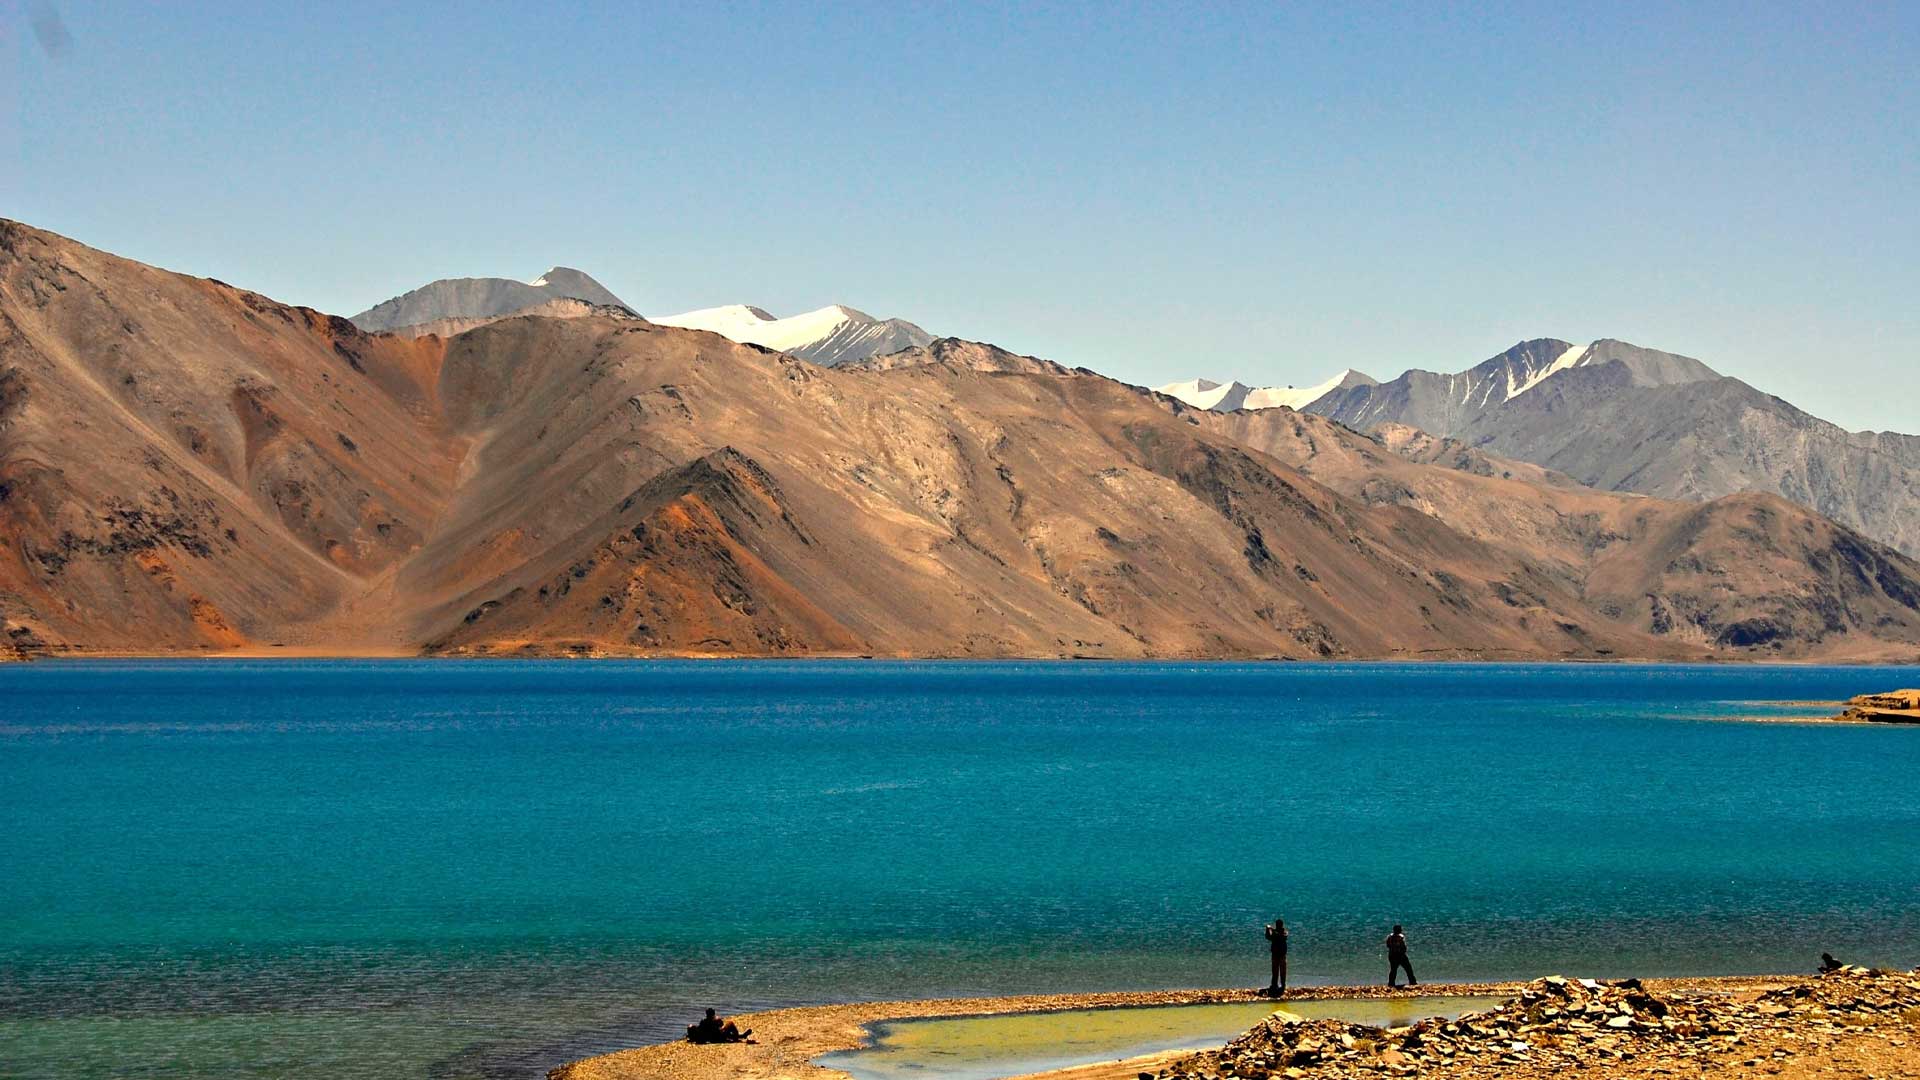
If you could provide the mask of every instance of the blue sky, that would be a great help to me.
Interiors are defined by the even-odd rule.
[[[1615,338],[1686,353],[1847,426],[1920,430],[1920,5],[1370,6],[760,5],[536,6],[105,4],[0,1],[0,212],[128,256],[346,314],[441,275],[534,276],[554,262],[584,268],[645,313],[747,301],[786,315],[836,301],[1149,384],[1197,374],[1304,385],[1348,365],[1385,378],[1411,366],[1456,371],[1525,337]]]

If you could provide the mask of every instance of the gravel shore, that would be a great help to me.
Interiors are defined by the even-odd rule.
[[[1529,983],[1423,984],[1413,993],[1371,986],[1299,989],[1286,1000],[1487,995],[1513,998],[1493,1012],[1387,1030],[1330,1021],[1269,1020],[1218,1052],[1165,1054],[1044,1074],[1057,1080],[1116,1080],[1150,1075],[1157,1080],[1296,1080],[1367,1076],[1503,1077],[1526,1080],[1587,1068],[1605,1076],[1660,1078],[1755,1075],[1890,1078],[1920,1075],[1920,973],[1849,971],[1829,976],[1629,980],[1603,983],[1555,978]],[[823,1054],[862,1046],[870,1024],[903,1018],[1260,1000],[1252,990],[1195,990],[1142,993],[1083,994],[851,1004],[785,1009],[736,1018],[755,1033],[755,1044],[700,1047],[678,1041],[581,1060],[550,1071],[550,1080],[844,1080],[846,1074],[812,1063]]]
[[[1291,1080],[1399,1076],[1543,1078],[1580,1070],[1621,1078],[1714,1077],[1743,1075],[1905,1077],[1920,1075],[1920,973],[1848,969],[1824,976],[1794,980],[1758,991],[1729,986],[1649,985],[1636,980],[1600,982],[1552,977],[1531,983],[1506,1004],[1492,1011],[1387,1030],[1329,1021],[1274,1016],[1219,1051],[1196,1054],[1138,1075],[1156,1080]]]

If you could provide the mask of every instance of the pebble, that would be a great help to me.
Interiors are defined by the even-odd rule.
[[[1920,973],[1849,969],[1764,993],[1747,1002],[1715,994],[1663,995],[1650,992],[1638,980],[1600,981],[1551,976],[1526,985],[1521,994],[1489,1012],[1389,1029],[1277,1013],[1222,1049],[1181,1060],[1139,1080],[1262,1080],[1419,1074],[1425,1069],[1470,1069],[1476,1065],[1533,1066],[1549,1073],[1602,1061],[1623,1063],[1654,1056],[1649,1072],[1672,1072],[1658,1062],[1699,1058],[1701,1052],[1745,1046],[1750,1035],[1763,1035],[1767,1041],[1803,1042],[1803,1028],[1850,1032],[1884,1017],[1891,1023],[1920,1008]],[[1776,1070],[1796,1053],[1782,1046],[1739,1062],[1747,1068],[1767,1064]]]

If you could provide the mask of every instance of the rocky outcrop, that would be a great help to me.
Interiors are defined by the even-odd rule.
[[[1848,700],[1846,709],[1835,719],[1840,721],[1909,724],[1920,724],[1920,690],[1909,689],[1882,693],[1859,695]]]
[[[1893,1066],[1886,1075],[1900,1074],[1920,1057],[1906,1046],[1915,1009],[1920,1009],[1920,974],[1852,968],[1755,995],[1655,992],[1635,980],[1603,982],[1552,977],[1530,983],[1518,997],[1492,1011],[1451,1019],[1431,1019],[1389,1030],[1331,1020],[1309,1021],[1281,1012],[1221,1049],[1187,1058],[1140,1080],[1302,1080],[1309,1077],[1451,1076],[1556,1077],[1586,1070],[1611,1076],[1712,1075],[1764,1065],[1775,1071],[1799,1058],[1811,1066],[1831,1063],[1827,1055],[1839,1046]]]

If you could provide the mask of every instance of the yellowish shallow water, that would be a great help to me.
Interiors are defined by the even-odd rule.
[[[847,1072],[860,1080],[984,1080],[1116,1060],[1167,1050],[1219,1047],[1247,1030],[1278,1008],[1310,1019],[1333,1018],[1377,1026],[1399,1026],[1432,1016],[1453,1016],[1492,1007],[1502,999],[1487,997],[1432,997],[1426,998],[1265,1002],[1117,1008],[898,1021],[876,1025],[870,1047],[822,1056],[818,1063]]]

